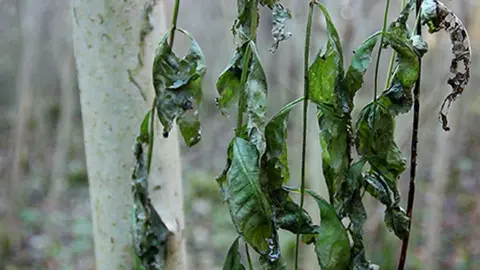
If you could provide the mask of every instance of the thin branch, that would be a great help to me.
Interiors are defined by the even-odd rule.
[[[301,186],[300,209],[300,214],[298,226],[299,226],[298,231],[296,238],[295,255],[295,270],[298,270],[299,251],[300,237],[300,232],[303,216],[301,213],[304,207],[305,180],[306,170],[306,151],[307,129],[307,124],[309,93],[309,78],[308,71],[309,63],[310,41],[312,25],[313,13],[314,7],[317,1],[313,0],[309,3],[309,10],[307,23],[306,30],[305,45],[304,54],[304,90],[303,113],[302,155],[301,166]]]
[[[408,196],[407,215],[410,219],[408,232],[402,242],[402,246],[401,253],[399,261],[398,270],[403,270],[405,266],[411,229],[413,208],[414,204],[415,188],[415,183],[417,162],[417,158],[418,148],[417,150],[418,140],[419,119],[420,113],[420,95],[421,73],[421,58],[419,55],[418,59],[419,63],[419,74],[414,90],[414,101],[413,124],[412,139],[410,165],[410,179]],[[422,2],[422,0],[416,0],[416,13],[417,17],[419,16]],[[416,34],[421,36],[422,34],[421,24],[417,22],[416,27]]]
[[[175,0],[175,4],[173,13],[172,24],[172,31],[170,35],[170,39],[169,43],[173,50],[173,45],[175,36],[175,32],[177,28],[177,23],[179,11],[180,0]]]

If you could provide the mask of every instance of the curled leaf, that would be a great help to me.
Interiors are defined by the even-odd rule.
[[[245,268],[241,262],[241,259],[240,254],[238,250],[239,244],[239,237],[237,237],[230,247],[226,258],[225,259],[224,263],[223,270],[245,270]]]
[[[146,269],[162,270],[164,266],[167,253],[167,243],[170,233],[168,229],[160,217],[151,203],[148,192],[148,177],[147,158],[144,149],[144,145],[148,145],[151,135],[148,131],[148,126],[150,114],[155,112],[147,113],[142,122],[133,148],[136,161],[132,177],[132,192],[134,200],[133,219],[133,237],[137,263]]]
[[[454,57],[451,62],[450,71],[454,76],[448,80],[448,84],[452,87],[452,92],[446,97],[441,106],[439,117],[442,122],[443,129],[449,131],[447,116],[450,105],[459,95],[461,95],[470,78],[471,54],[471,48],[470,39],[465,27],[459,18],[447,7],[442,2],[435,0],[424,0],[422,4],[421,21],[423,25],[428,25],[430,33],[434,33],[443,29],[449,34],[453,46],[452,51]]]
[[[157,48],[152,70],[153,82],[157,99],[156,106],[159,118],[164,128],[163,135],[167,138],[175,120],[182,122],[180,129],[186,143],[190,147],[194,145],[200,141],[200,126],[198,116],[198,108],[202,99],[202,81],[206,71],[205,62],[205,58],[198,44],[190,33],[182,29],[177,29],[182,33],[186,35],[190,40],[190,45],[189,52],[181,59],[176,56],[167,40],[172,31],[167,32],[161,40]]]
[[[278,48],[280,42],[288,39],[293,35],[285,30],[285,24],[287,20],[291,18],[291,14],[289,10],[282,5],[282,4],[278,2],[273,5],[272,12],[273,21],[272,34],[274,42],[270,49],[270,53],[275,53]]]
[[[368,192],[374,197],[387,207],[386,215],[395,214],[385,218],[386,223],[388,228],[394,231],[397,236],[402,239],[408,229],[405,222],[406,214],[401,219],[402,211],[398,205],[400,201],[400,194],[397,187],[397,181],[401,174],[406,168],[406,160],[402,155],[394,140],[395,121],[386,104],[379,102],[379,104],[372,103],[366,106],[361,112],[358,120],[356,124],[356,144],[358,153],[367,160],[371,168],[369,173],[365,177]]]

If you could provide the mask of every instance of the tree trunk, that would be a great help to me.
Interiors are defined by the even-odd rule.
[[[134,161],[132,146],[140,124],[153,99],[153,88],[151,78],[151,70],[155,46],[166,30],[163,1],[133,0],[72,0],[73,38],[79,80],[80,94],[90,191],[93,229],[97,269],[132,269],[134,264],[134,251],[131,233],[133,202],[131,191],[131,177]],[[185,269],[185,259],[183,201],[180,160],[177,134],[174,130],[168,140],[156,136],[150,179],[151,198],[153,204],[172,234],[168,247],[167,269]],[[156,134],[162,134],[158,123],[156,123]],[[151,32],[149,26],[154,27]]]

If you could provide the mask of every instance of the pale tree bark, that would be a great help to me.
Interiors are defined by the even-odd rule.
[[[74,51],[78,70],[81,103],[90,191],[95,252],[97,269],[132,269],[134,261],[134,252],[131,231],[133,201],[131,191],[131,177],[134,161],[132,145],[143,117],[148,110],[153,99],[153,90],[151,78],[152,61],[156,45],[166,30],[163,1],[131,0],[72,0],[73,32]],[[173,131],[168,140],[156,136],[150,179],[151,198],[154,206],[172,234],[168,244],[167,269],[185,269],[185,260],[183,200],[180,161],[177,132]],[[160,126],[157,122],[155,133],[161,136]],[[145,61],[139,61],[143,52]],[[149,32],[149,23],[154,28]]]

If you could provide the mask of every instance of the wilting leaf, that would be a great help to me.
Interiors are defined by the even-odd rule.
[[[366,71],[372,60],[372,53],[375,46],[379,37],[380,33],[376,33],[365,40],[361,46],[354,51],[354,55],[349,68],[345,76],[345,85],[347,89],[348,95],[349,103],[351,103],[350,107],[353,108],[353,100],[354,96],[358,90],[362,87],[364,81],[363,77],[364,77]]]
[[[293,35],[289,32],[285,32],[285,22],[291,18],[290,11],[286,8],[279,2],[273,5],[272,12],[273,21],[272,34],[274,40],[274,44],[270,47],[270,52],[275,53],[278,48],[280,42],[288,39]],[[276,2],[271,0],[270,2]],[[273,3],[268,4],[272,5]]]
[[[316,103],[323,103],[333,105],[340,107],[344,105],[341,104],[342,96],[342,82],[344,74],[343,65],[343,54],[339,36],[334,24],[327,10],[323,4],[317,2],[317,4],[324,14],[327,26],[328,34],[328,40],[324,47],[324,51],[319,52],[315,60],[309,68],[310,99]]]
[[[267,95],[267,86],[266,77],[257,51],[254,43],[250,41],[249,45],[252,55],[251,63],[245,87],[246,95],[247,119],[247,133],[250,142],[256,146],[261,157],[265,151],[266,145],[264,133],[266,111]]]
[[[325,270],[342,270],[347,269],[350,263],[351,253],[349,240],[347,232],[341,221],[336,214],[332,206],[325,200],[311,190],[307,190],[307,192],[318,204],[320,210],[321,220],[319,228],[315,238],[315,249],[321,268]]]
[[[267,145],[267,149],[262,161],[262,168],[267,176],[268,181],[264,185],[272,202],[275,224],[282,229],[295,233],[309,234],[314,232],[314,227],[311,218],[305,210],[301,211],[300,206],[291,199],[286,191],[282,189],[282,185],[289,180],[289,169],[287,159],[287,129],[288,117],[290,112],[294,106],[303,101],[303,97],[286,105],[268,122],[265,128],[265,133]]]
[[[151,269],[158,270],[163,269],[167,253],[167,243],[170,232],[154,208],[150,201],[148,191],[148,177],[147,158],[144,152],[143,146],[148,144],[151,135],[148,130],[150,114],[155,112],[147,113],[142,122],[133,148],[136,162],[132,176],[132,192],[134,200],[133,219],[133,234],[137,265],[146,269]]]
[[[318,110],[317,118],[320,130],[320,139],[322,150],[322,160],[323,172],[329,192],[331,202],[333,202],[335,195],[346,180],[347,172],[349,166],[347,130],[347,126],[348,120],[346,120],[340,115],[334,111],[336,109],[332,106],[325,105],[321,106],[317,106]]]
[[[322,103],[334,105],[336,100],[335,95],[335,88],[338,82],[338,78],[341,76],[337,67],[339,54],[334,50],[330,42],[327,42],[325,52],[320,51],[312,64],[309,68],[309,76],[310,94],[309,98],[316,103]]]
[[[282,184],[288,181],[290,176],[287,157],[287,127],[289,114],[294,107],[304,99],[300,98],[286,105],[266,124],[265,129],[266,144],[267,150],[265,155],[266,159],[267,174],[269,181],[269,185],[274,188],[281,188]]]
[[[242,68],[243,56],[248,45],[248,42],[242,46],[236,49],[235,53],[233,57],[225,69],[220,75],[216,83],[216,87],[219,94],[220,95],[217,99],[217,103],[219,108],[223,115],[226,115],[226,109],[230,107],[238,98],[243,86],[242,87],[241,80]]]
[[[234,23],[232,27],[232,32],[234,36],[239,38],[240,44],[244,44],[244,43],[249,41],[251,37],[251,28],[252,20],[251,15],[252,5],[254,1],[248,0],[237,0],[237,8],[238,16]]]
[[[191,34],[183,30],[179,29],[179,31],[185,34],[190,40],[190,46],[189,51],[184,58],[180,59],[176,56],[171,47],[166,40],[172,31],[170,31],[165,34],[159,43],[154,60],[152,74],[154,87],[156,92],[157,100],[156,106],[159,118],[164,128],[164,136],[167,137],[173,126],[174,121],[182,117],[182,124],[180,128],[185,141],[188,146],[192,146],[200,141],[200,127],[198,117],[198,108],[202,99],[202,81],[206,71],[204,55],[199,46]],[[189,116],[187,112],[192,113]]]
[[[347,215],[346,210],[351,203],[353,199],[355,192],[359,190],[363,185],[363,173],[366,160],[361,158],[360,160],[351,164],[348,170],[348,174],[345,182],[341,186],[340,191],[336,194],[335,199],[333,205],[335,210],[337,214],[341,219]]]
[[[390,209],[397,209],[400,199],[400,195],[396,185],[399,177],[406,167],[406,161],[394,141],[395,122],[393,117],[388,110],[387,104],[383,104],[381,99],[378,105],[372,103],[366,106],[361,112],[358,120],[356,124],[356,140],[357,150],[360,155],[366,158],[372,169],[365,179],[369,193],[387,206],[387,214]],[[393,212],[395,218],[386,218],[388,228],[395,230],[395,234],[401,238],[408,229],[405,225],[404,219],[400,218],[401,212],[396,210]]]
[[[402,39],[392,34],[388,33],[385,36],[385,43],[391,46],[397,53],[397,60],[398,64],[393,75],[391,84],[389,88],[383,92],[381,98],[391,114],[395,116],[401,113],[405,113],[409,111],[413,103],[412,90],[419,76],[419,64],[418,55],[413,47],[411,39]]]
[[[223,270],[245,270],[245,268],[241,262],[241,257],[238,251],[239,243],[239,238],[238,236],[231,246],[225,259],[224,263]]]
[[[259,260],[260,262],[260,264],[263,270],[287,270],[287,264],[285,260],[281,256],[277,259],[272,261],[266,256],[260,256]]]
[[[346,210],[349,218],[352,223],[350,226],[350,234],[352,238],[353,244],[351,249],[352,267],[357,270],[370,269],[371,264],[367,261],[365,251],[363,240],[364,232],[363,227],[365,222],[367,218],[367,214],[364,207],[359,189],[356,189],[348,205]]]
[[[408,233],[409,231],[410,224],[410,220],[407,215],[404,209],[403,210],[400,206],[396,206],[394,207],[388,207],[385,212],[385,222],[390,231],[393,231],[398,238],[400,239],[404,239]]]
[[[232,158],[232,162],[226,177],[227,180],[225,192],[232,219],[237,231],[245,240],[249,244],[258,252],[263,255],[272,256],[277,254],[278,250],[278,237],[272,221],[273,212],[266,196],[261,189],[260,182],[259,153],[254,145],[243,139],[238,137],[233,140]]]
[[[434,33],[444,29],[450,36],[450,38],[453,45],[452,52],[455,55],[451,62],[450,71],[454,76],[448,80],[448,84],[452,87],[452,92],[447,96],[442,104],[440,111],[440,118],[443,124],[443,130],[449,130],[447,116],[450,105],[463,91],[467,84],[470,78],[471,54],[471,46],[469,37],[465,27],[459,18],[441,2],[436,0],[424,0],[422,4],[421,21],[423,25],[428,25],[430,33]]]

